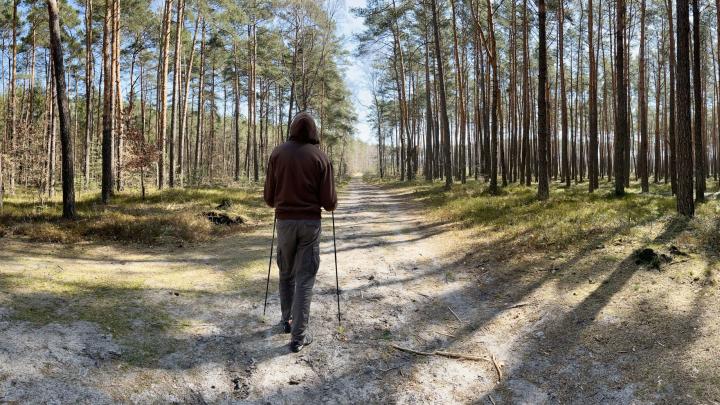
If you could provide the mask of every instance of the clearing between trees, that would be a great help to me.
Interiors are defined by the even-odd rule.
[[[550,202],[536,202],[534,189],[510,185],[501,196],[487,196],[484,184],[472,182],[444,194],[436,184],[379,184],[354,178],[344,190],[337,216],[343,324],[338,327],[336,318],[331,229],[324,229],[321,265],[310,322],[316,341],[299,355],[288,353],[287,336],[280,333],[275,265],[267,318],[261,315],[272,220],[257,214],[256,224],[193,243],[158,243],[153,247],[93,240],[71,243],[38,242],[9,231],[0,241],[0,402],[110,402],[370,403],[712,403],[720,398],[720,327],[718,323],[718,222],[712,218],[719,208],[716,200],[701,206],[695,219],[687,220],[672,214],[674,201],[659,189],[648,195],[630,193],[624,198],[613,198],[608,184],[589,197],[582,188],[552,188]],[[196,217],[206,208],[197,206]]]

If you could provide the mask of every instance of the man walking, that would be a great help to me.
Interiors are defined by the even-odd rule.
[[[281,303],[282,321],[285,333],[291,333],[290,349],[297,352],[312,342],[312,335],[306,332],[314,283],[319,266],[319,244],[321,229],[321,208],[332,212],[336,207],[337,201],[332,164],[326,154],[320,150],[318,131],[315,121],[309,113],[301,112],[295,116],[290,127],[289,140],[275,148],[270,156],[264,190],[264,199],[269,206],[274,208],[277,219],[278,241],[277,260],[280,271],[279,282],[279,291]]]

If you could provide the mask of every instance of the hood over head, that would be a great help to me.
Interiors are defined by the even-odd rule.
[[[299,112],[294,118],[290,126],[289,139],[301,143],[318,144],[320,143],[317,125],[311,114],[307,112]]]

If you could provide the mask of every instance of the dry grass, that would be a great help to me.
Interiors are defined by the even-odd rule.
[[[266,219],[269,213],[261,199],[261,191],[258,186],[249,185],[240,188],[182,189],[151,191],[144,202],[136,191],[118,193],[109,205],[101,205],[96,192],[82,193],[77,198],[78,219],[74,221],[64,221],[60,217],[62,207],[59,197],[47,202],[38,201],[35,194],[21,192],[6,199],[4,208],[0,216],[0,235],[16,235],[25,237],[32,241],[62,243],[73,243],[81,241],[111,241],[152,245],[206,241],[213,238],[242,232]],[[212,224],[204,213],[215,209],[224,199],[233,202],[232,208],[221,211],[233,218],[241,217],[244,224],[231,226]]]
[[[502,189],[498,195],[490,195],[484,182],[471,180],[466,185],[456,184],[448,191],[444,190],[442,182],[428,183],[421,180],[412,182],[384,181],[366,178],[366,180],[385,187],[404,190],[430,209],[429,215],[442,222],[450,221],[465,226],[476,227],[506,242],[509,247],[515,247],[525,250],[542,250],[549,253],[565,251],[569,248],[593,248],[592,244],[623,236],[643,237],[638,232],[642,227],[663,224],[676,218],[675,199],[670,195],[669,186],[663,184],[651,185],[650,193],[642,194],[638,183],[633,183],[624,197],[618,198],[613,195],[612,184],[603,181],[599,190],[590,195],[587,191],[587,183],[573,185],[567,188],[556,183],[551,184],[551,195],[549,201],[538,201],[536,197],[536,187],[527,187],[514,184]],[[687,224],[687,244],[709,256],[717,255],[720,249],[720,201],[712,200],[697,206],[697,216]]]

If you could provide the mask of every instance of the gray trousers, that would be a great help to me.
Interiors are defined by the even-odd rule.
[[[279,280],[279,291],[282,315],[282,321],[286,322],[292,320],[292,340],[301,341],[304,337],[308,322],[313,288],[320,261],[319,245],[321,230],[321,220],[278,220],[278,243],[277,260],[280,271]]]

